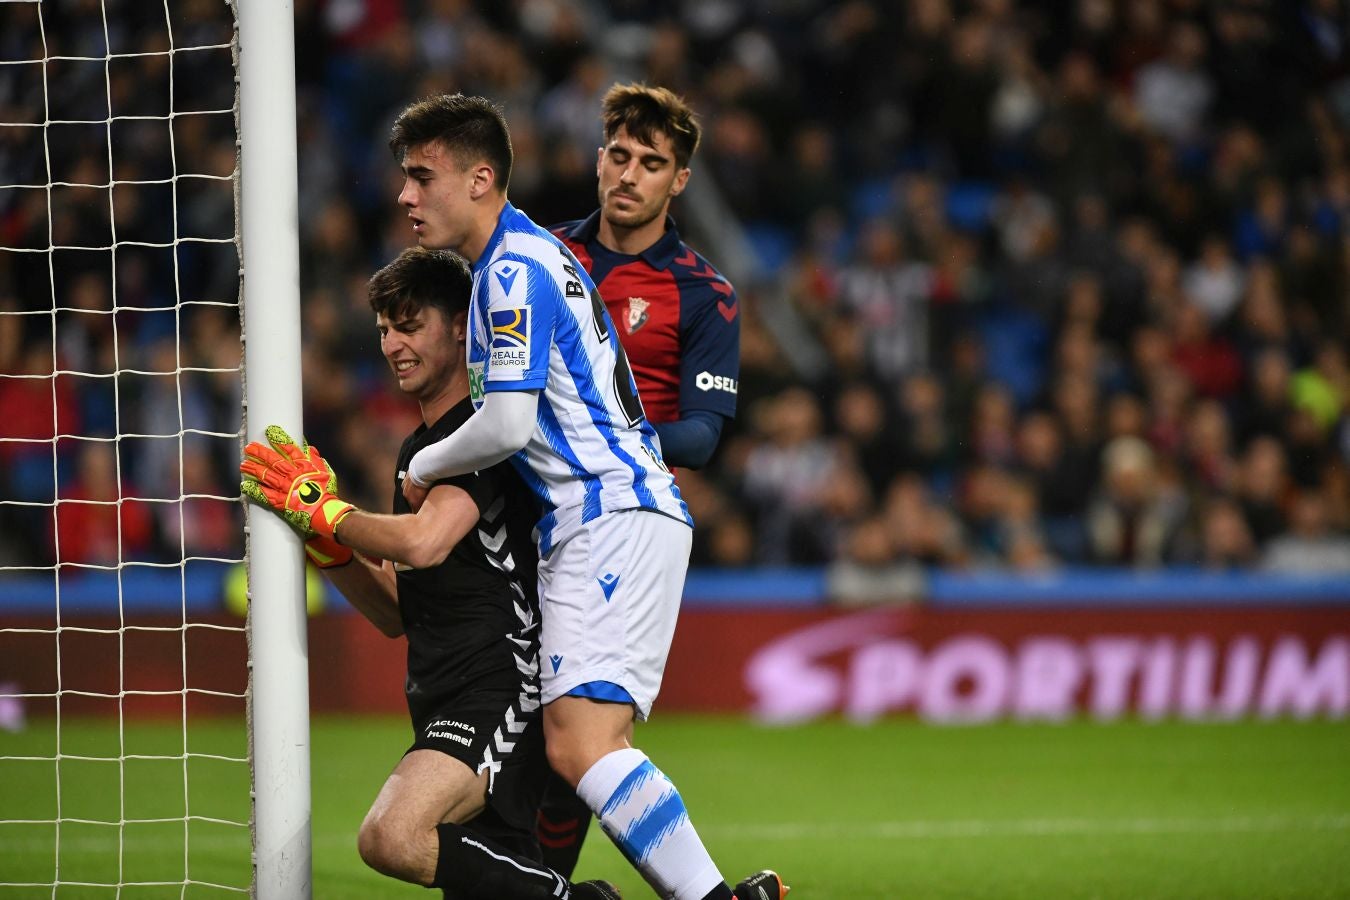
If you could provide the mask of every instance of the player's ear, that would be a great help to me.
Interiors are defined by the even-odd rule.
[[[467,336],[467,310],[455,313],[452,318],[451,323],[451,333],[455,343],[462,344],[466,342]]]
[[[596,169],[597,177],[599,177],[602,170],[606,148],[602,146],[598,148],[597,153]]]
[[[687,183],[691,173],[690,168],[686,167],[679,170],[674,178],[670,192],[670,197],[678,196],[684,189]]]
[[[480,164],[472,168],[473,177],[470,188],[470,195],[473,200],[478,200],[494,188],[495,184],[495,171],[488,164]]]

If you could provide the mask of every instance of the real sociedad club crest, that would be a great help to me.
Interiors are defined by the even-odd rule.
[[[640,297],[629,297],[628,301],[627,328],[630,335],[636,332],[647,322],[649,317],[647,311],[650,302]]]

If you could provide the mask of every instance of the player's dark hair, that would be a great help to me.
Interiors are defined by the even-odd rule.
[[[641,83],[615,84],[609,89],[602,101],[603,134],[607,144],[622,126],[629,135],[642,143],[650,145],[656,132],[664,133],[671,142],[678,168],[687,167],[700,142],[701,129],[692,110],[680,96],[663,87],[652,87]]]
[[[368,281],[368,300],[373,311],[391,321],[399,321],[416,315],[428,306],[440,308],[448,324],[456,314],[467,310],[472,289],[472,277],[467,260],[452,251],[413,247],[403,251],[398,257],[375,273]]]
[[[411,103],[396,119],[391,130],[389,146],[400,163],[409,149],[432,143],[441,143],[462,168],[486,161],[494,170],[498,190],[505,192],[509,183],[513,160],[513,151],[508,127],[501,109],[486,98],[455,93],[433,96]]]

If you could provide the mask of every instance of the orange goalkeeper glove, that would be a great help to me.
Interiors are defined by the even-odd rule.
[[[315,448],[305,444],[297,445],[281,426],[269,425],[264,432],[269,444],[254,442],[247,445],[240,471],[245,476],[240,489],[244,495],[281,516],[307,540],[318,537],[336,542],[335,527],[356,508],[337,497],[337,478]],[[319,548],[322,555],[331,557],[326,548]]]

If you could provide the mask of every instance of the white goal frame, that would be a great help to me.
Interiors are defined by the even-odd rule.
[[[239,97],[240,174],[238,206],[241,218],[245,436],[260,441],[267,424],[278,423],[295,435],[303,434],[301,406],[297,152],[294,70],[294,8],[291,0],[236,0]],[[249,599],[248,633],[251,668],[249,686],[250,753],[253,791],[254,895],[258,900],[308,900],[312,892],[312,855],[307,642],[303,551],[297,537],[279,517],[246,510]]]
[[[50,750],[44,725],[34,741],[0,749],[0,896],[64,895],[64,889],[133,892],[142,888],[179,888],[182,896],[196,896],[198,888],[249,895],[260,900],[310,900],[312,893],[310,742],[305,559],[299,538],[278,516],[250,509],[238,496],[236,474],[205,488],[185,476],[183,438],[188,434],[230,441],[260,439],[267,424],[278,423],[297,436],[302,435],[298,190],[294,45],[294,0],[221,0],[199,20],[208,23],[210,42],[188,37],[176,45],[173,23],[185,0],[131,0],[149,23],[162,11],[165,44],[121,42],[116,11],[103,1],[88,9],[53,10],[54,21],[71,26],[50,41],[43,0],[0,0],[0,23],[18,22],[17,36],[0,59],[0,88],[18,100],[0,115],[3,136],[21,135],[19,164],[0,173],[0,201],[21,204],[45,191],[45,222],[39,213],[21,224],[16,246],[0,246],[0,253],[24,254],[27,278],[42,265],[28,262],[44,254],[52,310],[43,310],[36,295],[0,312],[6,324],[27,321],[18,317],[50,318],[50,370],[21,366],[0,373],[0,385],[51,383],[50,434],[22,421],[10,432],[0,423],[0,449],[48,447],[51,455],[50,496],[4,493],[0,507],[50,517],[50,559],[28,560],[26,546],[0,560],[0,577],[51,576],[52,610],[0,603],[0,651],[9,667],[0,666],[0,733],[26,731],[25,703],[50,702],[55,713]],[[247,625],[190,620],[188,563],[238,564],[236,532],[227,559],[212,555],[216,545],[188,552],[187,501],[238,502],[244,509],[249,604]],[[192,806],[188,768],[197,759],[250,767],[252,882],[245,886],[241,809],[218,818]],[[190,696],[247,702],[248,758],[198,750],[187,740]],[[247,633],[248,688],[202,686],[189,676],[188,631]],[[208,356],[184,361],[183,310],[190,306],[236,307],[241,318],[242,368],[229,342],[227,362]],[[117,253],[124,246],[172,253],[173,306],[118,298]],[[188,116],[216,116],[222,125],[232,117],[237,144],[233,172],[222,172],[214,156],[208,174],[197,159],[180,170],[174,123]],[[145,495],[123,480],[122,439],[167,442],[177,437],[177,497],[163,484]],[[242,428],[237,432],[231,401],[229,427],[215,430],[184,414],[184,374],[238,377],[219,397],[242,385]],[[127,700],[149,699],[177,702],[182,721],[181,750],[173,752],[127,745]],[[71,286],[58,287],[57,251],[105,252],[112,266],[106,308],[66,302]],[[122,179],[114,159],[114,125],[134,121],[152,124],[149,131],[167,138],[165,161],[173,167],[169,178],[129,171]],[[123,553],[124,501],[148,516],[174,515],[182,558],[177,562]],[[112,421],[89,433],[62,420],[58,381],[63,376],[92,378],[112,387]],[[64,440],[67,447],[107,446],[114,464],[115,496],[64,494],[62,488],[75,480],[58,468],[58,452]],[[136,190],[154,185],[171,193],[172,236],[138,233],[135,221],[120,235],[113,191],[124,185]],[[177,251],[181,244],[224,245],[238,257],[238,278],[212,284],[206,298],[184,292]],[[174,376],[177,380],[176,436],[162,422],[142,423],[135,402],[124,420],[121,376]],[[176,360],[143,362],[124,348],[124,340],[138,340],[118,332],[120,314],[166,313],[172,310],[176,329]],[[127,763],[142,764],[181,763],[182,816],[169,807],[128,806]],[[124,573],[157,571],[169,581],[178,569],[178,622],[144,624],[127,618],[130,600],[144,589],[124,582]],[[139,66],[150,57],[165,57],[154,73],[167,79],[167,106],[125,110],[114,105],[112,66]],[[74,313],[109,316],[111,363],[61,356],[59,316]],[[195,878],[189,851],[193,824],[231,828],[229,857],[240,868],[228,884]],[[62,745],[62,700],[77,699],[75,717],[99,703],[116,704],[116,744]],[[128,635],[178,634],[179,646],[168,676],[128,682]],[[182,877],[157,877],[142,861],[128,867],[128,833],[136,852],[152,842],[143,826],[182,826]],[[216,101],[205,109],[175,103],[175,54],[208,50],[219,69],[207,76]],[[110,513],[114,525],[72,525],[116,542],[116,556],[61,554],[62,508]],[[106,166],[106,176],[70,168],[64,152],[59,170],[53,170],[52,126],[101,129],[103,136],[80,151]],[[54,189],[84,191],[84,199],[60,207],[69,215],[92,215],[88,231],[68,240],[57,236]],[[195,195],[179,193],[180,179],[194,185],[211,184],[222,192],[202,210],[212,224],[180,223],[179,209],[191,207]],[[102,806],[62,805],[65,772],[78,787],[82,775],[93,789],[66,788],[70,797],[96,797]],[[101,64],[104,91],[61,80],[77,68],[91,85]],[[109,577],[82,593],[62,578],[80,579],[95,572]],[[203,583],[193,587],[193,601],[228,601]],[[225,192],[233,188],[233,234],[207,233],[229,222]],[[51,653],[54,679],[42,667],[20,670],[29,657],[46,660]],[[68,621],[62,618],[63,586],[75,607]],[[44,337],[19,350],[45,356]],[[243,786],[230,783],[229,796],[242,807]],[[76,639],[66,650],[72,665],[63,671],[63,636]],[[65,398],[73,407],[79,389],[66,382]],[[146,608],[168,619],[171,614],[152,599]],[[229,677],[241,677],[239,657],[231,657]],[[4,788],[35,784],[30,797]],[[225,54],[233,55],[232,84],[224,71]],[[97,219],[106,196],[106,238]],[[90,615],[118,619],[83,622],[83,601]],[[222,596],[233,590],[228,575],[220,585]],[[82,662],[80,648],[100,646]],[[170,402],[160,395],[153,401],[166,411]],[[115,840],[86,837],[115,831]],[[238,293],[222,302],[215,292]],[[227,42],[218,30],[232,25]],[[89,776],[97,768],[113,775]],[[115,793],[106,780],[116,775]]]

